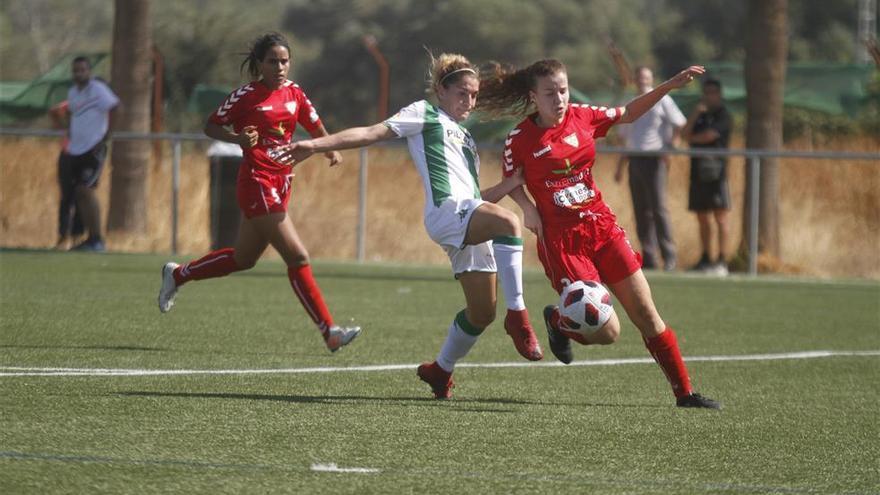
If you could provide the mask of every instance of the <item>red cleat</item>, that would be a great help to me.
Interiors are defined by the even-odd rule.
[[[452,373],[444,371],[436,362],[424,363],[418,367],[417,374],[420,379],[430,385],[434,395],[435,399],[448,399],[452,397],[451,389],[454,387],[454,382],[452,379]]]
[[[511,337],[518,352],[525,358],[531,361],[539,361],[544,357],[535,334],[529,322],[527,309],[518,311],[512,310],[508,310],[505,318],[504,325],[506,331]]]

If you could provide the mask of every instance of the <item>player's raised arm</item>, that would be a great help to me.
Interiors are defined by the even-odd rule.
[[[637,97],[632,100],[624,107],[622,116],[618,123],[629,123],[634,122],[658,102],[667,94],[672,90],[680,88],[688,84],[696,77],[705,73],[705,68],[702,66],[691,66],[680,72],[675,76],[659,85],[651,91]]]

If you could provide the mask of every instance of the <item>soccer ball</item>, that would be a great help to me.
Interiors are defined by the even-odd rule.
[[[586,335],[596,332],[606,324],[614,312],[610,295],[603,285],[593,281],[576,281],[567,285],[562,292],[559,306],[560,320],[561,327],[565,330]]]

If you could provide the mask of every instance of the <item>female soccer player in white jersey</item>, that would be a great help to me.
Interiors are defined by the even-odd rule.
[[[543,355],[530,324],[523,298],[521,273],[522,257],[521,225],[515,214],[494,204],[522,182],[514,176],[487,190],[480,191],[478,182],[479,160],[474,141],[468,131],[460,125],[474,108],[479,87],[479,77],[476,69],[465,57],[455,54],[443,54],[431,61],[431,87],[439,106],[423,100],[412,103],[384,122],[367,127],[351,128],[329,136],[295,143],[288,155],[292,161],[300,161],[313,153],[367,146],[375,142],[397,138],[406,138],[412,159],[422,178],[425,194],[424,223],[430,237],[445,250],[451,261],[453,272],[463,288],[467,307],[455,316],[448,331],[448,335],[435,361],[418,366],[418,376],[430,386],[437,399],[451,398],[452,374],[455,363],[467,354],[481,333],[495,318],[496,294],[496,271],[499,275],[508,309],[504,325],[518,352],[528,360],[541,360]]]
[[[189,281],[220,277],[253,267],[268,245],[272,245],[286,262],[289,281],[295,293],[320,332],[329,350],[334,352],[354,339],[360,331],[359,327],[344,328],[335,325],[310,268],[308,253],[286,211],[292,188],[290,166],[275,159],[278,149],[289,144],[296,125],[300,124],[313,136],[323,136],[327,133],[310,101],[298,85],[287,79],[290,63],[290,48],[285,38],[276,33],[269,33],[256,40],[242,66],[246,66],[254,81],[234,91],[208,119],[204,132],[211,138],[240,145],[244,153],[237,180],[237,194],[242,220],[235,248],[220,249],[182,265],[170,262],[163,267],[162,284],[159,295],[159,309],[164,313],[172,308],[178,288]],[[339,163],[341,157],[337,152],[327,152],[331,164]]]
[[[614,123],[635,121],[671,90],[684,86],[705,70],[700,66],[692,66],[647,93],[635,98],[624,107],[611,108],[570,104],[566,67],[560,62],[552,59],[539,61],[523,69],[515,70],[498,67],[491,76],[485,79],[478,108],[492,115],[517,115],[526,117],[509,133],[504,154],[504,174],[511,175],[521,168],[526,186],[534,201],[519,186],[510,195],[524,211],[524,224],[538,236],[538,254],[551,285],[561,294],[565,284],[579,280],[605,282],[641,333],[646,346],[669,380],[679,407],[720,408],[718,403],[693,392],[687,370],[681,356],[675,333],[661,318],[655,307],[648,283],[641,270],[641,259],[633,250],[595,183],[591,170],[595,162],[595,139],[603,137]],[[558,309],[551,305],[544,312],[552,353],[566,365],[572,360],[571,338],[584,345],[615,343],[620,333],[619,320],[614,316],[598,331],[586,336],[565,330],[561,325]]]

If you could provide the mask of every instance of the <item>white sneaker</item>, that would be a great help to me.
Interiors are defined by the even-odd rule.
[[[720,277],[727,277],[729,274],[729,270],[727,264],[724,262],[716,262],[711,268],[709,273],[713,274]]]
[[[348,344],[358,336],[361,331],[360,326],[348,327],[341,327],[333,325],[328,331],[325,341],[328,348],[331,352],[335,352],[344,346]]]
[[[177,292],[177,286],[173,276],[173,272],[179,265],[173,262],[168,262],[163,266],[162,273],[162,283],[158,298],[159,312],[166,313],[171,310],[174,304],[174,300]]]

